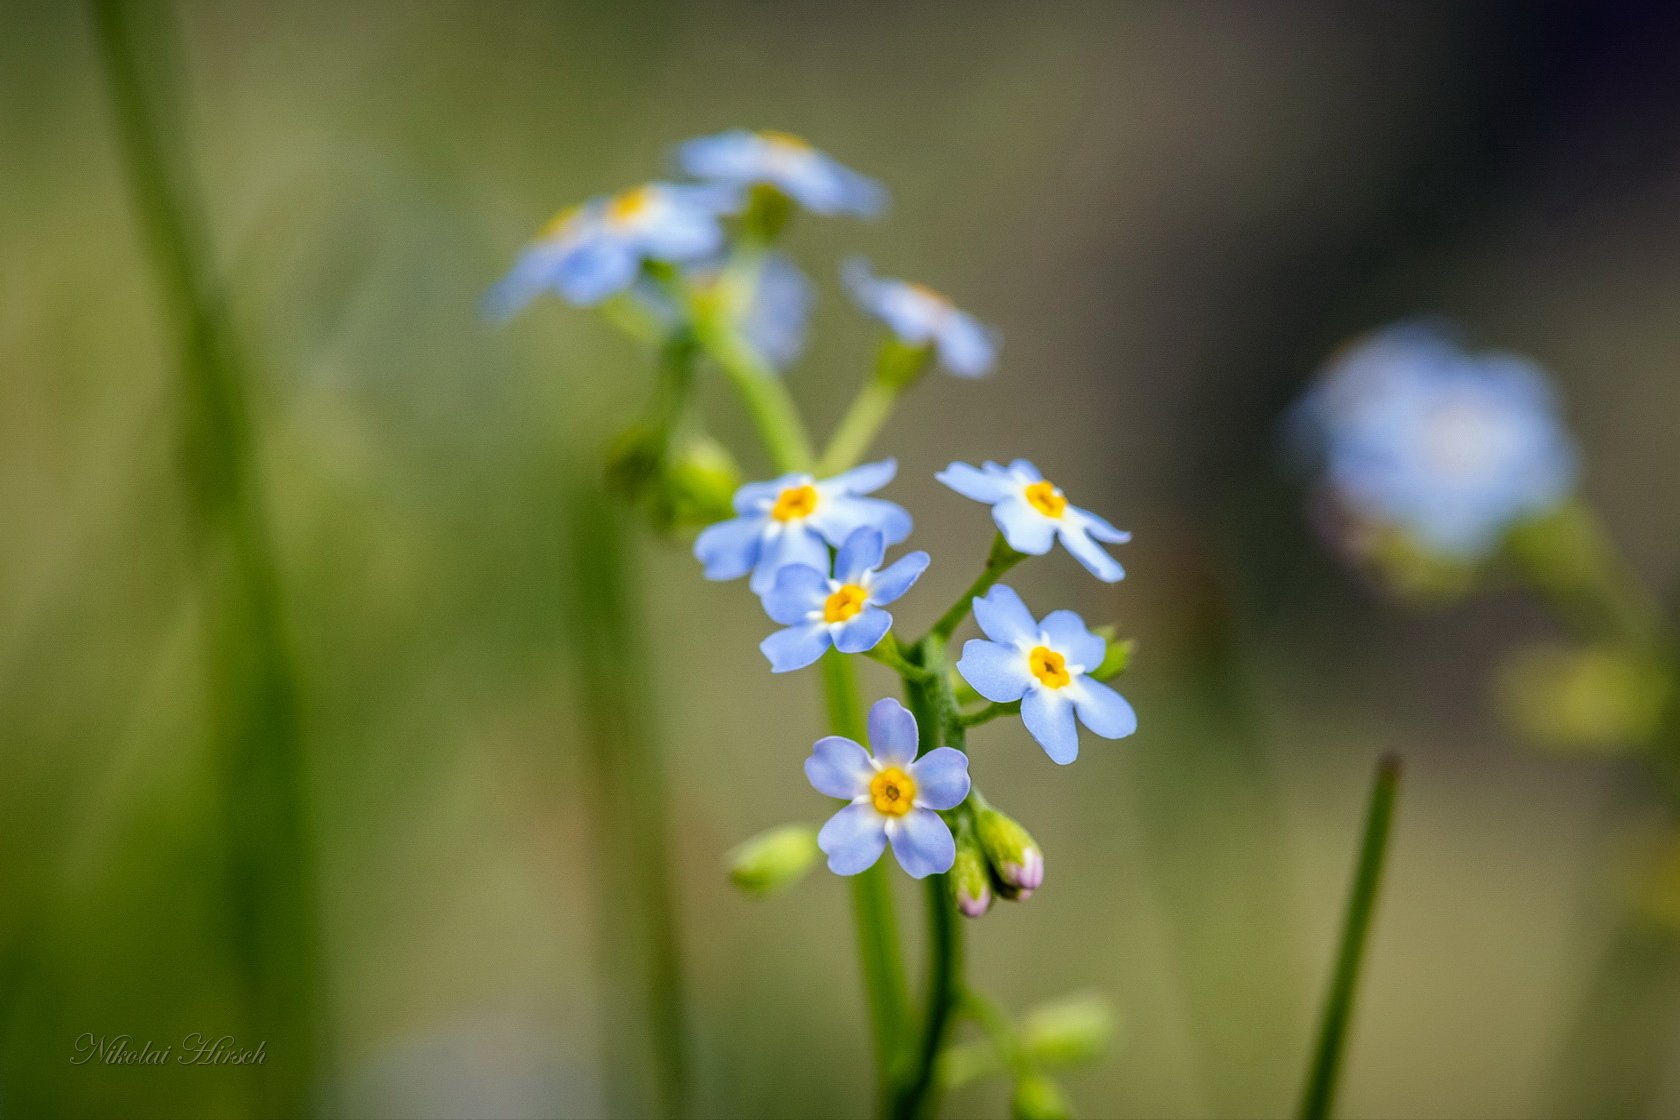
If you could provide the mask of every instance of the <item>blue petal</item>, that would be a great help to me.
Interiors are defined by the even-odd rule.
[[[916,785],[915,805],[937,810],[951,810],[965,799],[970,789],[969,760],[963,752],[950,747],[940,747],[927,753],[912,764],[909,772]]]
[[[878,607],[868,606],[857,615],[834,629],[832,639],[835,646],[841,653],[852,654],[865,652],[879,644],[892,626],[892,615]]]
[[[773,584],[776,573],[784,566],[803,565],[823,570],[829,567],[829,553],[823,539],[806,524],[789,521],[779,533],[773,533],[765,539],[749,585],[756,594],[763,595]]]
[[[1082,521],[1090,535],[1098,540],[1117,544],[1130,542],[1132,534],[1117,528],[1101,516],[1081,508],[1075,508],[1067,511],[1075,520]]]
[[[905,594],[929,565],[930,557],[926,552],[916,551],[907,554],[874,575],[869,584],[869,602],[883,605],[892,603]]]
[[[740,314],[740,329],[744,337],[774,369],[783,370],[792,365],[803,352],[815,293],[810,281],[790,258],[778,251],[766,255],[757,275],[748,307]]]
[[[1065,765],[1074,761],[1079,753],[1074,706],[1069,697],[1060,694],[1060,690],[1039,687],[1031,690],[1022,698],[1022,715],[1024,724],[1054,762]]]
[[[896,822],[889,833],[895,856],[907,874],[917,879],[948,871],[954,863],[955,843],[949,828],[937,813],[929,809],[915,808]]]
[[[1124,577],[1124,568],[1087,534],[1083,526],[1064,520],[1059,532],[1059,538],[1068,552],[1096,577],[1105,582],[1116,582]]]
[[[839,548],[834,564],[834,579],[844,584],[859,584],[865,573],[879,567],[884,556],[885,541],[881,532],[873,527],[866,526],[855,530],[847,536]]]
[[[629,287],[641,270],[641,257],[630,246],[615,238],[596,236],[582,240],[558,262],[554,283],[563,296],[575,304],[593,305]]]
[[[1137,728],[1137,718],[1132,706],[1116,691],[1104,684],[1082,677],[1069,687],[1080,721],[1093,732],[1104,738],[1119,739],[1133,734]]]
[[[778,570],[771,587],[763,597],[763,605],[770,618],[781,625],[790,626],[806,622],[811,612],[821,610],[828,591],[829,579],[821,570],[804,565],[791,565]]]
[[[1031,461],[1024,459],[1014,459],[1009,465],[1010,472],[1023,480],[1026,485],[1033,482],[1042,481],[1043,477],[1040,471]]]
[[[900,543],[908,537],[913,527],[912,519],[906,510],[894,503],[879,499],[838,495],[821,499],[817,509],[806,522],[823,534],[829,542],[839,547],[858,528],[871,527],[881,531],[887,545]]]
[[[818,845],[828,856],[828,866],[835,874],[852,875],[868,869],[878,860],[887,843],[886,830],[881,816],[867,802],[844,807],[826,822],[818,835]]]
[[[973,317],[960,311],[949,312],[937,335],[938,351],[941,363],[952,373],[960,377],[978,378],[989,372],[995,363],[997,346],[996,338]]]
[[[982,631],[993,641],[1011,646],[1022,643],[1036,643],[1041,627],[1017,593],[1007,585],[998,584],[972,602],[975,619]]]
[[[993,506],[993,518],[1009,545],[1017,551],[1031,555],[1043,555],[1051,549],[1055,538],[1058,522],[1037,511],[1019,492],[1007,496]]]
[[[1008,479],[961,462],[954,462],[935,476],[937,480],[961,495],[980,502],[990,504],[1000,501],[1018,490]]]
[[[544,291],[554,286],[554,277],[565,250],[553,244],[541,244],[530,247],[521,253],[508,273],[490,289],[483,302],[483,312],[487,318],[499,322],[512,317]]]
[[[827,736],[817,741],[804,765],[805,772],[812,786],[819,792],[831,797],[851,800],[868,792],[869,783],[875,772],[867,751],[852,740],[838,736]]]
[[[889,458],[874,463],[864,464],[825,480],[818,487],[825,494],[859,495],[871,493],[889,483],[896,474],[896,459]]]
[[[760,643],[760,648],[770,662],[773,672],[780,673],[801,669],[815,662],[824,654],[831,644],[829,628],[821,622],[812,622],[775,632]]]
[[[1051,646],[1066,657],[1070,664],[1086,671],[1096,668],[1106,654],[1106,641],[1088,629],[1080,616],[1070,610],[1057,610],[1047,615],[1040,623],[1040,629],[1050,640]]]
[[[973,638],[965,643],[962,655],[956,664],[957,672],[981,695],[992,702],[1005,703],[1019,700],[1035,680],[1022,655],[1013,647]]]
[[[732,580],[747,574],[759,561],[767,519],[762,516],[746,516],[710,525],[698,535],[693,548],[694,555],[705,567],[705,577],[712,580]]]
[[[868,713],[868,733],[871,747],[877,760],[888,765],[908,766],[915,757],[918,747],[918,732],[916,720],[912,713],[895,699],[884,698],[873,704]]]

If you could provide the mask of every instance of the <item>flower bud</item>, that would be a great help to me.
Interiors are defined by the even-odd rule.
[[[988,860],[999,887],[999,894],[1010,900],[1024,900],[1042,885],[1044,874],[1043,852],[1028,832],[1017,822],[988,805],[977,814],[976,825],[979,842]]]
[[[991,907],[993,900],[991,873],[984,855],[974,839],[972,830],[966,825],[959,830],[955,860],[949,874],[957,908],[965,917],[976,918],[983,916]]]
[[[1092,1060],[1099,1056],[1108,1045],[1116,1030],[1115,1015],[1107,999],[1095,993],[1084,993],[1070,996],[1041,1006],[1028,1013],[1021,1022],[1019,1032],[1021,1048],[1035,1061],[1046,1066],[1064,1066]]]
[[[1053,1081],[1035,1074],[1029,1074],[1017,1080],[1012,1099],[1012,1114],[1019,1120],[1071,1120],[1072,1113],[1071,1107],[1059,1088]]]
[[[806,824],[790,824],[771,829],[752,837],[733,850],[728,857],[730,878],[737,887],[751,894],[766,895],[793,885],[804,877],[820,856],[816,828]]]
[[[677,448],[667,468],[665,483],[665,498],[669,504],[671,518],[677,525],[702,526],[733,516],[732,497],[741,484],[740,471],[726,449],[711,437],[698,437],[687,441]]]

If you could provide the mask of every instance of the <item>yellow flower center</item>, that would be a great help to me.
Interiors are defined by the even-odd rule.
[[[645,213],[651,207],[654,200],[654,192],[651,187],[643,185],[624,192],[614,197],[607,205],[607,219],[617,225],[625,225],[634,221]]]
[[[1059,689],[1068,685],[1072,678],[1066,667],[1065,657],[1056,651],[1044,646],[1036,646],[1028,654],[1029,668],[1040,683],[1047,687]]]
[[[809,516],[815,509],[818,503],[818,493],[814,486],[806,483],[782,490],[771,509],[771,515],[776,521],[786,522]]]
[[[1047,480],[1029,484],[1024,491],[1024,495],[1029,503],[1040,512],[1051,518],[1061,518],[1068,504],[1067,500],[1056,486]]]
[[[913,800],[916,789],[915,783],[908,773],[897,767],[885,767],[870,780],[869,791],[875,810],[882,815],[900,817],[909,813],[913,807]]]
[[[810,151],[811,145],[801,137],[789,133],[772,130],[762,130],[757,134],[760,138],[778,147],[800,151]]]
[[[824,621],[828,623],[838,623],[850,620],[862,611],[867,602],[867,593],[861,586],[846,583],[827,596],[823,610]]]

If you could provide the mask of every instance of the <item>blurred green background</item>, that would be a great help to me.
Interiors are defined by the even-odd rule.
[[[1555,371],[1589,462],[1586,489],[1645,577],[1670,587],[1680,554],[1675,426],[1680,410],[1680,24],[1643,6],[1227,4],[872,5],[489,4],[185,3],[176,11],[186,136],[238,332],[253,358],[258,447],[298,677],[340,1111],[353,1116],[596,1116],[605,1105],[598,1024],[626,1001],[593,963],[593,885],[560,505],[646,390],[647,360],[592,316],[548,302],[501,330],[480,321],[477,301],[528,235],[561,205],[664,171],[672,141],[734,125],[792,130],[889,185],[895,206],[882,223],[800,220],[792,246],[821,283],[815,342],[791,383],[823,431],[865,371],[876,335],[839,292],[834,262],[850,251],[942,289],[1004,332],[1001,371],[979,384],[932,378],[884,433],[932,568],[901,614],[918,631],[973,575],[991,534],[982,513],[931,480],[952,459],[1032,457],[1081,501],[1135,532],[1124,584],[1103,589],[1060,554],[1012,579],[1036,608],[1067,604],[1140,640],[1126,679],[1142,730],[1062,771],[1006,721],[976,732],[972,752],[989,794],[1032,828],[1048,852],[1046,889],[971,926],[971,970],[1012,1009],[1070,990],[1098,989],[1123,1008],[1122,1045],[1068,1085],[1089,1116],[1274,1116],[1292,1108],[1332,948],[1372,759],[1396,748],[1409,771],[1340,1103],[1347,1117],[1558,1115],[1630,1074],[1571,1059],[1571,1031],[1617,920],[1630,857],[1663,816],[1636,765],[1540,754],[1502,732],[1487,691],[1501,652],[1552,631],[1524,596],[1498,591],[1439,614],[1400,611],[1364,590],[1313,541],[1276,453],[1276,418],[1326,352],[1348,334],[1412,312],[1444,312]],[[202,634],[176,440],[175,358],[123,175],[88,15],[73,4],[0,6],[0,977],[0,1115],[224,1116],[249,1109],[238,1070],[70,1065],[84,1031],[168,1042],[230,1022],[234,989],[216,861]],[[798,765],[821,726],[811,680],[768,675],[755,646],[767,624],[741,586],[706,584],[681,546],[643,542],[654,719],[668,755],[701,1115],[863,1114],[873,1086],[845,892],[825,875],[768,901],[742,899],[721,873],[723,852],[762,826],[827,813]],[[985,1085],[951,1100],[952,1115],[999,1114],[1005,1089]],[[734,402],[719,391],[710,413],[732,447],[752,446]],[[1638,1111],[1680,1113],[1680,1061]],[[1659,1058],[1680,1057],[1680,1034],[1666,1011],[1650,1021]],[[893,682],[866,666],[871,696]]]

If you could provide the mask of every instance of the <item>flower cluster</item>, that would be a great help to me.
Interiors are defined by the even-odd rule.
[[[1404,323],[1378,332],[1348,347],[1328,364],[1293,415],[1296,435],[1319,470],[1326,493],[1339,511],[1362,528],[1401,533],[1415,548],[1451,561],[1474,562],[1495,551],[1511,527],[1557,507],[1574,489],[1578,460],[1543,372],[1529,360],[1504,352],[1470,353],[1445,331],[1427,323]]]
[[[646,414],[615,444],[613,477],[662,528],[701,524],[692,552],[710,581],[745,580],[775,628],[759,645],[772,673],[791,673],[822,662],[838,730],[853,725],[853,656],[867,656],[897,673],[909,702],[880,698],[867,711],[867,746],[842,733],[817,739],[803,769],[815,791],[845,803],[820,827],[790,823],[737,848],[730,875],[745,890],[768,893],[799,879],[821,854],[836,875],[857,875],[877,865],[888,848],[907,875],[934,880],[936,903],[977,918],[997,899],[1025,900],[1043,885],[1044,854],[1025,828],[988,802],[971,779],[966,733],[989,720],[1013,715],[1056,764],[1069,764],[1079,755],[1079,727],[1108,740],[1131,735],[1138,721],[1128,702],[1104,682],[1124,663],[1123,651],[1067,609],[1036,618],[1001,577],[1018,564],[1060,546],[1101,581],[1119,581],[1125,572],[1107,549],[1130,536],[1072,501],[1030,462],[951,464],[936,476],[947,488],[990,507],[998,534],[978,580],[913,641],[895,634],[898,606],[931,564],[927,551],[888,554],[911,537],[914,521],[901,505],[877,496],[896,476],[894,459],[862,462],[899,396],[935,366],[962,380],[986,376],[999,362],[999,334],[926,285],[877,276],[864,261],[848,261],[841,277],[854,302],[884,328],[874,368],[819,456],[814,450],[782,377],[802,354],[813,299],[811,282],[776,241],[793,212],[873,217],[887,204],[882,186],[786,133],[733,130],[680,145],[676,165],[693,181],[647,184],[567,210],[537,236],[487,298],[486,312],[503,319],[545,293],[577,305],[601,305],[608,320],[660,352],[660,377]],[[703,361],[722,372],[745,404],[781,476],[741,485],[732,458],[706,431],[694,382]],[[981,633],[951,658],[949,646],[971,614]],[[891,925],[860,891],[860,928]],[[940,1052],[936,1044],[919,1047],[923,1062]],[[916,1083],[935,1083],[930,1065]],[[1029,1085],[1049,1085],[1032,1069]]]

